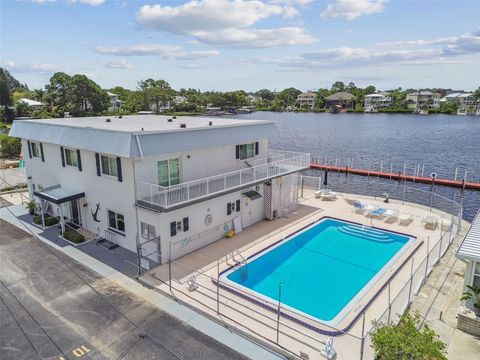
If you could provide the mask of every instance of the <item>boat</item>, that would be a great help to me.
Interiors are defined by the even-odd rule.
[[[364,112],[367,113],[378,113],[378,111],[375,107],[371,106],[367,106],[369,107],[365,108]]]
[[[477,110],[477,111],[465,108],[461,108],[457,110],[457,115],[462,115],[464,116],[469,115],[480,115],[480,110]]]
[[[417,109],[412,112],[413,114],[422,115],[428,115],[429,111],[428,113],[428,110],[422,109]]]

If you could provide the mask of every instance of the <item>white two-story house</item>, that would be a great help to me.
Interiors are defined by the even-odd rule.
[[[275,133],[274,122],[262,121],[191,117],[137,116],[73,118],[15,121],[9,135],[21,138],[30,194],[40,204],[43,211],[59,217],[62,227],[70,223],[86,229],[110,242],[135,252],[148,252],[149,259],[159,263],[176,258],[224,237],[229,230],[238,231],[264,219],[275,219],[293,210],[297,203],[297,173],[310,165],[310,154],[269,150],[269,137]]]

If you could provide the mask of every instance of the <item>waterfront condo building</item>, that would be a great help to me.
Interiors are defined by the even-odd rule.
[[[440,105],[440,93],[433,93],[429,91],[420,91],[418,92],[414,92],[407,94],[406,99],[409,108],[416,109],[425,109],[438,108]]]
[[[15,121],[9,135],[21,138],[30,195],[38,203],[37,213],[58,217],[62,233],[68,227],[94,233],[95,239],[142,254],[148,253],[148,260],[158,264],[176,258],[224,237],[231,230],[238,231],[264,219],[273,220],[295,209],[297,204],[297,173],[310,165],[310,154],[270,150],[269,137],[276,131],[274,122],[214,118],[137,115],[138,116],[71,118]]]

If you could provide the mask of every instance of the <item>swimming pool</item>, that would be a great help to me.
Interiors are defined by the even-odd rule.
[[[281,282],[281,306],[331,325],[338,323],[345,314],[371,287],[377,278],[382,275],[393,261],[404,251],[414,238],[404,235],[375,228],[366,227],[339,219],[325,218],[248,259],[246,265],[230,269],[222,273],[220,280],[224,283],[230,284],[263,299],[278,302],[279,286]]]

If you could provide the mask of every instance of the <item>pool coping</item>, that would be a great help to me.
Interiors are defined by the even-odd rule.
[[[258,300],[252,295],[241,292],[233,286],[229,286],[212,277],[212,282],[219,287],[232,293],[263,308],[311,330],[317,333],[329,336],[339,336],[349,331],[352,327],[366,311],[394,278],[399,273],[415,254],[424,243],[423,239],[419,241],[417,237],[412,235],[396,231],[383,229],[375,226],[368,226],[370,228],[392,233],[408,237],[412,240],[417,240],[410,245],[414,248],[411,251],[395,270],[375,292],[368,301],[354,317],[347,326],[340,330],[331,325],[326,322],[312,316],[308,316],[312,321],[321,323],[323,326],[336,329],[332,331],[323,329],[306,322],[290,314],[283,311],[269,301],[262,299],[264,302]],[[284,237],[246,257],[246,261],[255,257],[271,248],[276,246],[301,232],[315,224],[328,219],[340,221],[362,226],[363,224],[357,222],[329,216],[324,216],[315,220]],[[228,266],[218,274],[220,276],[238,267],[238,264]],[[305,316],[306,314],[297,309],[289,311]],[[367,283],[349,303],[355,299],[365,288]],[[386,267],[395,258],[391,258],[384,266],[381,270]],[[378,272],[369,282],[373,281],[378,274]],[[342,309],[337,316],[345,309]],[[384,271],[381,276],[385,275]],[[401,260],[397,258],[396,261]],[[371,290],[372,286],[367,292]]]

